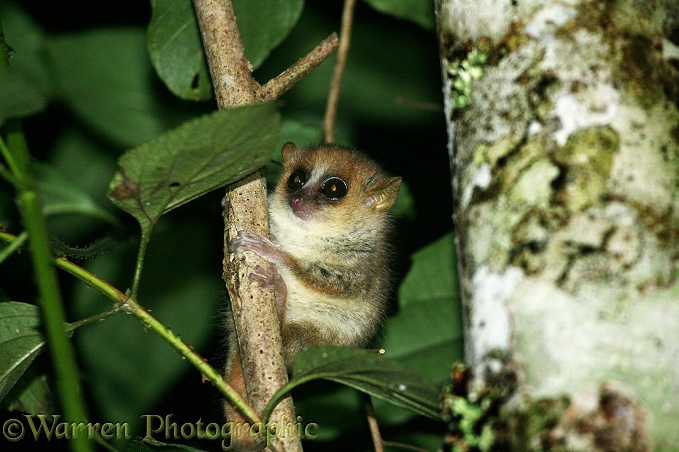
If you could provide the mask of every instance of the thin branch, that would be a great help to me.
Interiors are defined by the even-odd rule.
[[[7,168],[3,165],[2,174],[4,178],[18,189],[21,187],[19,187],[20,179],[16,175],[22,172],[21,166],[15,160],[14,154],[11,152],[2,136],[0,136],[0,153],[6,162]],[[0,41],[0,45],[4,45],[1,43]]]
[[[371,398],[369,394],[363,393],[364,406],[366,411],[367,419],[370,430],[375,452],[384,452],[384,443],[379,430],[379,426],[376,418]]]
[[[130,294],[131,298],[136,299],[140,283],[144,260],[149,240],[148,235],[151,231],[146,228],[142,228],[145,230],[142,234],[138,251],[133,280],[132,287]]]
[[[266,204],[266,184],[261,172],[257,172],[237,184],[230,187],[224,199],[224,217],[225,223],[224,246],[224,279],[229,295],[239,347],[238,351],[230,350],[228,368],[230,368],[234,352],[238,352],[242,363],[244,381],[248,400],[257,413],[262,414],[268,401],[278,389],[287,382],[287,374],[282,357],[282,346],[280,338],[280,328],[272,291],[264,291],[255,283],[249,281],[248,276],[253,270],[255,265],[270,265],[254,254],[236,257],[228,252],[227,245],[239,230],[249,230],[264,236],[268,235],[268,216],[266,208],[258,208],[257,201]],[[274,415],[275,419],[284,415],[294,417],[294,408],[289,397]],[[291,410],[286,413],[280,411],[286,409]]]
[[[8,241],[4,240],[4,233],[0,230],[0,240],[7,242],[7,247],[0,252],[0,264],[6,260],[9,256],[20,248],[25,243],[28,238],[28,234],[24,231],[15,239]]]
[[[4,179],[5,180],[12,185],[16,187],[18,185],[18,181],[14,178],[12,174],[5,166],[5,165],[0,164],[0,178]],[[1,141],[2,141],[0,137],[0,146],[2,145]]]
[[[269,400],[287,381],[287,373],[284,365],[279,322],[272,293],[249,281],[248,276],[256,265],[269,266],[261,258],[250,253],[238,258],[228,253],[228,245],[241,229],[265,236],[269,234],[266,182],[261,171],[228,188],[224,201],[225,224],[224,239],[224,279],[230,298],[236,336],[229,341],[232,347],[227,365],[227,374],[230,378],[243,380],[242,389],[256,412],[263,413]],[[337,46],[337,36],[331,36],[291,67],[262,87],[252,78],[250,65],[245,56],[231,0],[193,0],[219,108],[228,108],[274,100],[331,54]],[[272,422],[285,418],[294,419],[295,415],[291,397],[286,397],[271,415]],[[296,437],[275,438],[285,450],[301,450],[301,441]]]
[[[81,327],[104,320],[123,311],[124,309],[123,305],[118,305],[111,310],[95,315],[91,316],[81,320],[70,323],[66,328],[66,331],[70,333]]]
[[[334,142],[334,136],[337,108],[342,79],[350,45],[351,31],[356,0],[345,0],[342,17],[342,24],[337,59],[333,74],[324,120],[324,126],[325,140],[328,144]]]
[[[266,197],[266,183],[262,173],[258,172],[228,188],[224,201],[225,212],[224,253],[224,279],[229,295],[237,340],[229,343],[238,345],[239,350],[229,350],[229,360],[241,360],[244,382],[231,381],[234,386],[247,388],[247,394],[243,394],[257,412],[261,413],[267,402],[280,386],[287,382],[287,375],[283,361],[278,319],[275,311],[273,295],[248,281],[248,275],[256,265],[267,266],[266,262],[258,256],[252,255],[237,259],[228,253],[228,244],[240,230],[247,230],[265,236],[269,233]],[[245,56],[231,0],[193,0],[219,108],[230,108],[257,103],[256,92],[260,86],[252,79],[250,65]],[[289,403],[285,407],[287,416],[294,419],[294,407]],[[266,330],[266,334],[257,334],[258,330]],[[228,362],[227,370],[235,366]]]
[[[201,32],[218,105],[221,109],[256,103],[276,100],[330,56],[339,47],[338,36],[334,33],[320,43],[315,48],[276,77],[267,82],[264,86],[260,86],[251,76],[251,65],[245,56],[235,15],[230,1],[204,0],[193,0],[198,21],[201,26]]]
[[[321,63],[331,55],[339,46],[338,38],[336,33],[332,33],[311,51],[275,78],[268,82],[258,90],[258,97],[264,100],[272,100],[276,99],[296,84],[300,80],[306,76]]]

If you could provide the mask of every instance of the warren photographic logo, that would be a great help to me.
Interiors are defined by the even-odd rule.
[[[260,441],[271,447],[279,438],[294,437],[314,439],[319,426],[315,423],[303,423],[302,416],[297,416],[296,421],[289,421],[283,415],[278,423],[257,423],[208,423],[201,421],[180,423],[173,421],[173,414],[164,416],[154,415],[141,415],[144,421],[143,430],[140,436],[145,440],[154,440],[171,442],[195,439],[220,440],[223,451],[231,449],[238,438],[247,437]],[[85,423],[67,422],[59,415],[49,415],[40,414],[20,416],[6,420],[2,426],[2,436],[11,443],[23,440],[45,441],[71,440],[83,436],[89,439],[97,437],[105,440],[120,439],[130,439],[134,436],[128,423],[124,422]]]

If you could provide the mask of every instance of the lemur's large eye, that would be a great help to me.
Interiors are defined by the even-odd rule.
[[[292,190],[297,190],[304,186],[308,179],[308,177],[306,173],[303,169],[299,168],[292,172],[287,182],[288,187]]]
[[[347,184],[341,179],[337,177],[331,177],[325,181],[321,188],[324,195],[333,200],[337,200],[345,196],[347,192]]]

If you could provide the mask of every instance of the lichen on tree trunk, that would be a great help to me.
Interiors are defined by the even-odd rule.
[[[449,129],[456,225],[465,318],[466,359],[474,370],[474,387],[486,386],[491,376],[506,373],[517,379],[514,394],[503,408],[504,441],[518,448],[565,448],[569,450],[642,450],[679,444],[679,286],[676,275],[679,258],[679,79],[677,75],[678,51],[677,1],[667,1],[652,8],[643,1],[489,2],[437,1],[438,28]],[[468,108],[454,110],[455,96],[461,97],[458,62],[475,51],[488,54],[483,77],[472,82]]]

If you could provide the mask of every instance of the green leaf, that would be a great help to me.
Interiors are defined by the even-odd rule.
[[[373,351],[353,348],[328,346],[326,347],[310,347],[301,351],[296,358],[291,381],[282,388],[274,395],[265,412],[265,418],[267,418],[279,400],[293,388],[314,379],[325,379],[346,385],[379,398],[395,405],[435,419],[439,419],[439,387],[431,383],[416,372],[406,368],[394,361],[381,356]]]
[[[378,11],[392,16],[401,19],[409,20],[428,30],[434,30],[435,26],[434,2],[427,0],[364,0],[373,8]]]
[[[314,439],[318,441],[329,441],[337,438],[344,432],[354,430],[365,430],[365,410],[364,401],[360,393],[350,387],[329,382],[320,382],[320,384],[311,384],[294,394],[295,411],[298,416],[302,416],[305,423],[310,420],[319,425]]]
[[[148,27],[147,38],[148,51],[154,68],[171,92],[182,99],[191,100],[207,100],[213,97],[213,90],[192,2],[188,0],[151,0],[152,16]]]
[[[398,295],[401,308],[411,304],[419,306],[423,303],[444,299],[452,300],[459,298],[459,284],[457,274],[457,264],[454,240],[454,236],[451,232],[416,252],[411,257],[412,265],[410,270],[400,286]]]
[[[11,1],[0,2],[0,18],[2,18],[2,28],[5,35],[5,40],[10,49],[10,66],[12,70],[21,75],[22,79],[31,85],[31,90],[37,90],[44,99],[49,98],[53,90],[52,75],[46,66],[46,51],[44,33],[38,24],[23,10]],[[16,91],[17,96],[22,94]],[[4,84],[0,82],[0,88]]]
[[[26,373],[18,384],[13,389],[21,389],[18,396],[8,407],[9,410],[18,411],[25,413],[38,414],[48,414],[56,412],[53,405],[53,396],[47,382],[46,375],[30,375],[32,367]],[[26,386],[22,388],[21,382],[27,380],[27,376],[30,380]]]
[[[380,343],[390,358],[395,358],[412,368],[417,369],[434,381],[442,381],[448,377],[450,365],[457,359],[462,359],[462,329],[461,310],[459,299],[453,234],[449,233],[431,244],[413,254],[412,259],[412,266],[399,289],[399,313],[388,319],[385,331],[385,340]]]
[[[163,214],[207,192],[238,180],[261,167],[269,160],[273,147],[277,140],[280,120],[273,104],[262,104],[235,109],[218,111],[189,122],[146,143],[125,153],[119,160],[119,169],[110,184],[109,197],[116,205],[136,218],[144,231],[153,226]]]
[[[276,147],[276,161],[282,162],[281,154],[281,150],[284,144],[288,142],[293,142],[299,147],[304,147],[313,144],[319,143],[323,141],[323,131],[320,125],[316,123],[310,124],[294,119],[286,118],[282,121],[280,138]]]
[[[98,134],[122,146],[130,147],[146,141],[196,115],[195,105],[177,105],[175,97],[167,100],[153,76],[153,70],[146,51],[146,37],[143,28],[97,28],[83,32],[53,36],[46,40],[52,64],[52,77],[58,87],[60,98],[81,120]]]
[[[246,56],[256,70],[267,57],[271,51],[282,42],[299,20],[304,4],[304,0],[234,0],[234,8],[242,38]]]
[[[450,233],[413,254],[412,259],[412,266],[399,289],[399,312],[388,319],[385,329],[384,339],[380,344],[386,351],[386,355],[411,369],[415,369],[429,380],[444,383],[448,378],[452,363],[463,358],[461,309],[458,292],[458,284],[453,233]],[[396,412],[385,404],[375,403],[375,409],[387,423],[399,423],[406,419],[408,413]]]
[[[38,328],[40,321],[40,315],[37,306],[16,302],[2,302],[0,306],[0,403],[34,360],[43,350],[45,342]]]
[[[191,0],[152,0],[153,13],[148,30],[148,50],[153,64],[159,76],[173,93],[181,98],[191,100],[205,100],[212,97],[212,89],[199,30]],[[234,5],[240,33],[247,57],[253,68],[257,68],[269,54],[288,34],[299,18],[303,7],[303,0],[235,0]]]
[[[42,110],[46,107],[47,101],[38,88],[15,71],[10,70],[8,71],[0,72],[0,124],[10,118],[20,118],[32,115]]]

